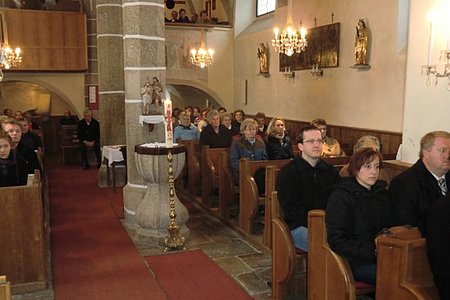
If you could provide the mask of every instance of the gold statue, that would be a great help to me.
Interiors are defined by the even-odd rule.
[[[267,54],[267,50],[264,44],[265,43],[260,43],[260,48],[258,48],[257,57],[258,55],[259,61],[259,73],[262,74],[269,74],[268,61]]]
[[[355,65],[368,65],[367,59],[368,39],[368,28],[367,28],[363,19],[359,19],[358,24],[356,28],[355,43],[355,57],[356,61]]]

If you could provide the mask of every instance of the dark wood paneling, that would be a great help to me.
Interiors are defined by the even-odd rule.
[[[328,124],[327,131],[328,136],[332,137],[338,140],[342,149],[347,155],[351,155],[353,152],[353,146],[359,138],[365,135],[372,135],[378,138],[382,146],[382,154],[390,154],[397,153],[399,145],[402,143],[402,133],[398,132],[392,132],[373,129],[354,128],[343,126],[337,126]],[[294,144],[296,140],[296,136],[299,129],[310,124],[309,122],[293,120],[285,120],[285,127]],[[271,117],[266,117],[266,124],[269,124]],[[254,116],[248,115],[246,117],[252,117]]]

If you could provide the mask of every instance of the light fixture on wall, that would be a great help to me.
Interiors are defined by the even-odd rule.
[[[295,71],[292,71],[291,67],[289,66],[290,67],[285,67],[283,75],[286,78],[291,79],[295,79]]]
[[[280,34],[278,28],[274,28],[274,32],[275,36],[272,41],[272,45],[277,52],[290,56],[295,53],[300,53],[305,50],[307,45],[306,34],[307,32],[305,28],[301,27],[298,33],[292,24],[292,0],[288,0],[287,17],[287,23],[285,27]]]
[[[204,39],[204,32],[202,28],[201,31],[201,41],[200,48],[198,49],[192,49],[191,52],[191,60],[192,64],[201,68],[203,68],[207,67],[213,62],[214,56],[214,50],[210,48],[206,50]]]
[[[319,68],[319,63],[313,63],[312,66],[311,75],[314,77],[312,78],[317,80],[323,77],[323,70]]]
[[[449,92],[450,90],[450,50],[442,50],[441,53],[439,61],[443,61],[443,66],[441,67],[437,65],[433,65],[429,64],[425,65],[422,66],[422,75],[426,75],[427,77],[426,81],[426,85],[429,86],[434,82],[435,87],[438,83],[438,78],[448,78],[448,83],[447,88]],[[443,70],[442,73],[438,71],[438,68]]]
[[[433,23],[436,18],[434,10],[429,13],[429,18],[430,22],[429,24],[430,30],[429,34],[428,55],[428,59],[427,64],[422,66],[422,74],[427,76],[426,82],[426,86],[430,86],[433,82],[436,87],[439,78],[448,78],[448,83],[447,88],[450,92],[450,36],[447,37],[447,49],[440,51],[440,56],[439,61],[444,63],[437,65],[431,64],[431,58],[433,51],[433,41],[434,37],[433,32]],[[438,71],[442,69],[442,72]]]

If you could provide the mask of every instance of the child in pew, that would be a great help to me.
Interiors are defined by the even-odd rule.
[[[239,182],[239,162],[241,158],[249,158],[252,160],[267,160],[266,146],[262,139],[256,135],[258,124],[254,119],[249,118],[242,121],[240,128],[242,134],[240,138],[232,143],[230,155],[231,164],[234,180],[237,185]],[[265,185],[265,178],[264,169],[256,170],[254,177],[260,194],[264,193]]]
[[[371,148],[363,148],[352,155],[349,164],[350,177],[342,178],[340,182],[333,187],[327,204],[325,217],[329,246],[334,252],[348,260],[356,281],[364,282],[370,284],[375,284],[376,278],[376,249],[375,238],[383,229],[391,226],[391,210],[385,181],[378,180],[382,163],[382,155]]]
[[[8,133],[7,133],[0,129],[0,187],[26,185],[27,181],[27,168],[26,163],[21,157],[16,155],[16,151],[12,149],[12,140]]]

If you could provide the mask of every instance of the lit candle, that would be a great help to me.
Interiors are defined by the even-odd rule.
[[[172,100],[168,99],[164,101],[164,112],[166,124],[165,125],[165,144],[167,148],[169,148],[173,147],[173,137],[172,118],[171,120],[172,114]]]
[[[428,65],[431,65],[432,46],[433,40],[433,22],[431,19],[430,24],[430,32],[429,37],[428,54]]]

